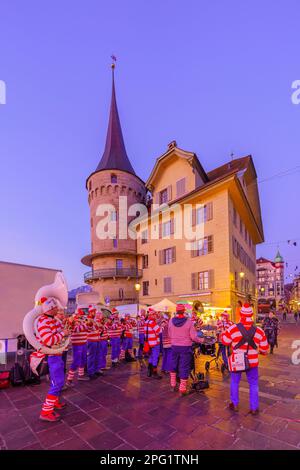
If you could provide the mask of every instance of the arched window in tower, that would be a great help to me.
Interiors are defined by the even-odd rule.
[[[119,291],[119,300],[123,300],[124,298],[124,292],[123,288],[120,288]]]
[[[93,189],[92,188],[92,181],[89,181],[89,190]]]
[[[113,174],[111,174],[111,183],[116,184],[117,182],[117,175]]]

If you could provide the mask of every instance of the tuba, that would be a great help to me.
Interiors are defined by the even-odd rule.
[[[65,337],[59,345],[55,345],[51,347],[43,346],[40,340],[37,328],[37,322],[38,318],[42,313],[42,308],[39,302],[42,297],[52,298],[60,309],[64,309],[67,305],[68,299],[68,291],[66,281],[62,273],[58,272],[55,277],[53,284],[47,285],[39,289],[35,296],[35,307],[25,315],[23,322],[23,330],[26,338],[33,348],[42,353],[49,355],[61,354],[68,346],[70,339],[69,337]]]

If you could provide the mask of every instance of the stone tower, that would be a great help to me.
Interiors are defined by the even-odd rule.
[[[142,273],[137,269],[137,245],[135,240],[120,234],[119,224],[124,219],[124,215],[119,213],[119,197],[123,195],[122,200],[126,199],[128,209],[132,204],[145,202],[146,189],[143,181],[136,175],[127,155],[124,143],[117,107],[114,78],[114,63],[112,69],[112,91],[109,120],[105,147],[103,155],[95,171],[87,178],[86,185],[90,210],[91,248],[91,253],[82,259],[82,263],[92,268],[84,277],[86,283],[92,285],[93,289],[99,292],[101,301],[114,305],[133,303],[137,302],[137,294],[135,286]],[[115,226],[116,230],[110,233],[109,237],[104,238],[99,232],[105,218],[109,221],[110,227]],[[103,204],[109,204],[111,208],[104,213]]]
[[[284,260],[279,251],[279,249],[274,260],[275,270],[276,268],[275,274],[274,293],[276,301],[276,305],[278,306],[281,299],[283,299],[284,295]]]

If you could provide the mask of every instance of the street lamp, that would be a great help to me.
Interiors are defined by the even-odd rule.
[[[245,276],[245,273],[244,272],[240,272],[239,275],[242,280]]]
[[[135,289],[137,293],[137,316],[139,312],[139,293],[141,286],[142,285],[138,282],[136,282],[135,285]]]

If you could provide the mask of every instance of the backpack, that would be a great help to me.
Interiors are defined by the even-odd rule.
[[[5,389],[9,387],[10,383],[10,371],[0,371],[0,389]]]
[[[256,328],[253,324],[248,331],[241,322],[236,325],[242,336],[241,340],[234,346],[232,354],[228,357],[228,363],[230,372],[239,372],[246,371],[250,369],[250,365],[248,355],[250,345],[255,351],[258,347],[254,341],[254,336],[256,332]],[[247,342],[247,348],[246,352],[234,352],[238,349]]]
[[[11,383],[13,386],[17,386],[24,385],[24,379],[25,379],[23,370],[19,363],[16,362],[12,368],[10,372],[10,377]]]

